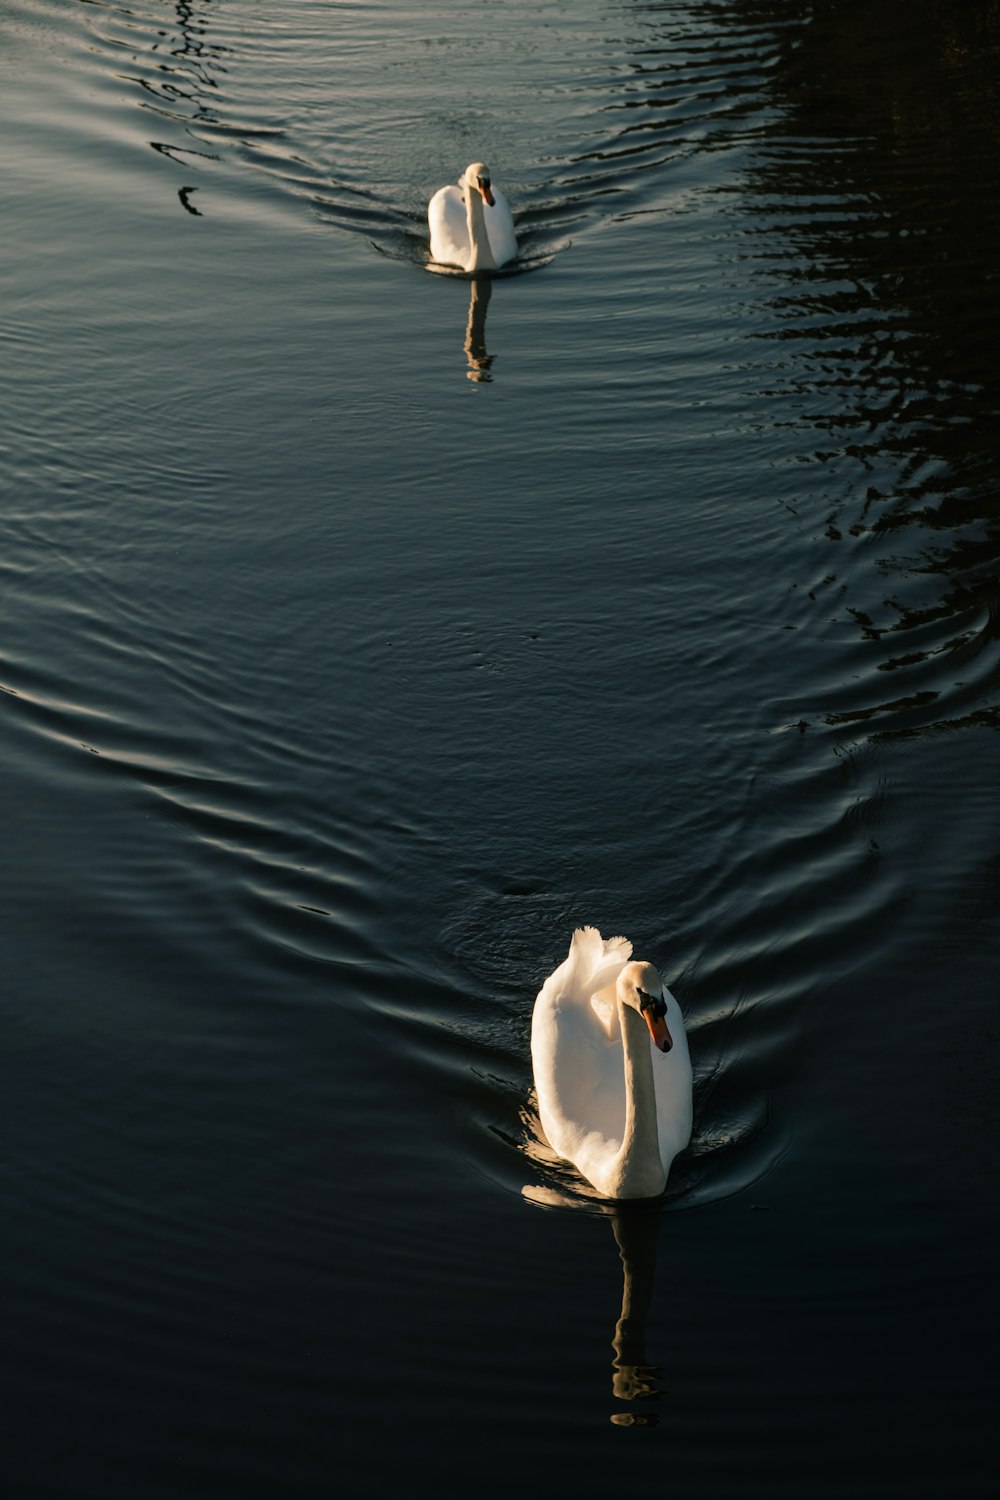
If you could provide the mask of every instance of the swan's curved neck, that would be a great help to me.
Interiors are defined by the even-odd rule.
[[[466,183],[464,191],[465,195],[467,221],[471,251],[469,262],[465,269],[472,271],[497,268],[497,264],[490,245],[485,220],[483,201],[479,192],[474,185]]]
[[[618,1007],[624,1056],[626,1111],[624,1135],[616,1167],[622,1197],[654,1196],[662,1191],[665,1181],[659,1147],[656,1100],[649,1031],[642,1016],[619,996]]]

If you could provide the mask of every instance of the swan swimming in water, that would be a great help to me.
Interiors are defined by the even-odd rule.
[[[631,960],[632,944],[621,936],[604,941],[595,927],[575,930],[567,958],[547,979],[535,1000],[530,1047],[541,1123],[552,1149],[576,1166],[604,1198],[625,1199],[653,1197],[663,1191],[674,1156],[689,1143],[692,1125],[692,1077],[687,1041],[679,1007],[652,964]]]
[[[490,168],[481,162],[474,162],[467,167],[458,184],[443,187],[431,198],[428,209],[431,259],[441,264],[456,265],[470,272],[498,269],[516,257],[518,248],[510,209],[504,195],[492,187]]]

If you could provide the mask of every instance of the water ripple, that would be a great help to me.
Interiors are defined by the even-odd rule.
[[[462,4],[442,5],[432,17],[400,6],[298,7],[278,20],[260,12],[233,28],[225,14],[188,5],[166,26],[161,12],[95,1],[87,8],[95,46],[137,94],[136,103],[175,129],[172,138],[148,143],[184,167],[200,190],[198,161],[226,158],[244,163],[291,200],[304,200],[321,220],[369,238],[377,247],[423,264],[425,204],[437,186],[456,177],[470,155],[487,154],[514,206],[525,257],[537,265],[565,240],[566,234],[600,222],[671,211],[678,201],[677,167],[694,153],[721,150],[761,131],[760,91],[777,51],[773,28],[720,26],[713,7],[616,7],[609,16],[578,13],[558,1],[505,6],[487,35]],[[262,68],[288,80],[280,118],[261,115],[274,101],[253,86]]]

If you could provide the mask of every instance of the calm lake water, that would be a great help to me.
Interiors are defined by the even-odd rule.
[[[960,1499],[996,1495],[1000,777],[1000,3],[950,0],[673,0],[286,1],[0,0],[3,367],[0,695],[4,770],[2,1135],[6,1495],[82,1499],[431,1494]],[[695,1074],[695,1132],[661,1202],[612,1213],[538,1139],[527,1050],[532,999],[582,921],[631,936],[684,1006]],[[426,270],[426,200],[479,157],[513,203],[522,255],[492,284]]]

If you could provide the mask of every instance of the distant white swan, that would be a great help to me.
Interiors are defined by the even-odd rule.
[[[430,200],[428,211],[431,258],[437,263],[458,266],[469,272],[498,269],[516,257],[518,247],[511,213],[506,199],[502,193],[492,188],[490,170],[484,163],[476,162],[467,167],[458,184],[442,187]]]
[[[531,1043],[534,1077],[542,1126],[553,1150],[576,1166],[604,1198],[621,1199],[652,1197],[663,1191],[673,1158],[689,1142],[692,1124],[692,1077],[687,1041],[679,1007],[651,963],[631,961],[632,944],[620,936],[604,941],[595,927],[576,929],[566,960],[547,978],[534,1003]]]

